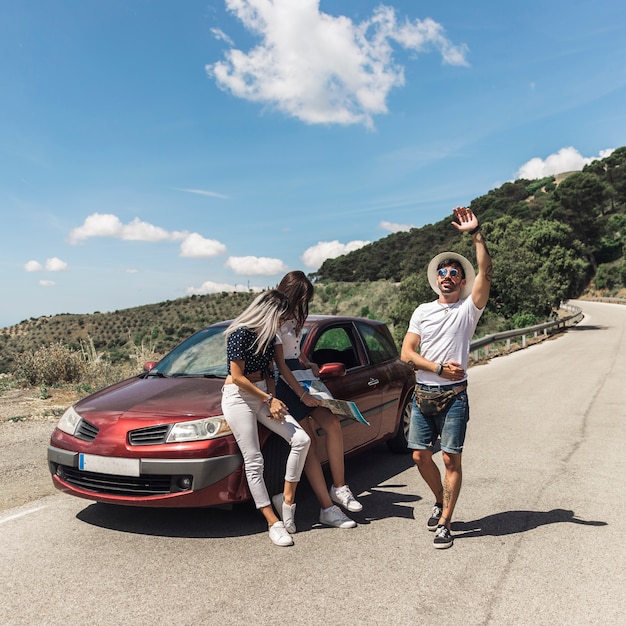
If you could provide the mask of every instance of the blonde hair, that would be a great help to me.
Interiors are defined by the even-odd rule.
[[[274,289],[260,294],[241,314],[232,321],[226,332],[227,337],[236,330],[244,327],[254,331],[257,337],[254,343],[256,347],[256,355],[265,352],[278,330],[283,317],[289,309],[289,299],[282,293]]]

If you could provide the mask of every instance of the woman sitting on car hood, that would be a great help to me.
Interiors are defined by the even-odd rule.
[[[288,413],[286,405],[275,396],[275,386],[273,372],[270,367],[274,357],[274,346],[278,329],[289,309],[289,301],[286,296],[274,289],[260,295],[231,324],[227,330],[227,348],[228,374],[222,392],[222,410],[242,453],[248,485],[256,506],[268,522],[270,539],[277,546],[293,545],[291,533],[295,533],[295,492],[303,470],[311,440],[295,419]],[[290,444],[290,451],[287,461],[283,494],[277,505],[282,521],[275,515],[263,477],[264,461],[259,442],[257,421],[283,438]]]

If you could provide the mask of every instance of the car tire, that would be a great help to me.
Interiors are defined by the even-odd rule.
[[[272,434],[267,441],[262,449],[264,460],[264,480],[270,497],[278,493],[282,493],[284,488],[284,481],[287,458],[290,450],[290,446],[282,437]]]
[[[386,442],[390,451],[400,454],[406,454],[410,452],[408,445],[408,432],[411,419],[413,397],[413,393],[409,394],[404,403],[400,416],[398,428],[395,435]]]

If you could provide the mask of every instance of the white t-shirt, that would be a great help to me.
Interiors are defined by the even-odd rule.
[[[296,334],[296,322],[294,318],[283,323],[280,327],[277,336],[278,338],[277,343],[281,343],[283,347],[284,358],[287,360],[290,359],[298,359],[300,356],[300,352],[301,334]]]
[[[419,353],[430,361],[441,363],[452,361],[460,363],[462,368],[467,372],[470,343],[478,322],[484,310],[476,307],[471,296],[450,305],[441,303],[438,300],[420,305],[415,310],[410,321],[408,331],[420,336]],[[432,385],[448,385],[452,382],[427,370],[417,370],[416,375],[417,382]]]

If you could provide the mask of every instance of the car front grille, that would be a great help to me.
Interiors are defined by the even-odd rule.
[[[171,427],[172,426],[167,424],[165,425],[160,425],[134,430],[129,433],[129,440],[130,444],[139,446],[144,445],[153,445],[165,443],[168,434]]]
[[[81,419],[74,435],[77,438],[89,442],[93,441],[97,435],[99,431],[97,427],[83,419]]]
[[[56,474],[71,485],[94,493],[123,496],[135,496],[140,497],[162,495],[182,491],[175,487],[174,477],[170,475],[145,475],[138,477],[133,477],[113,475],[81,471],[76,468],[65,466],[58,466]]]

